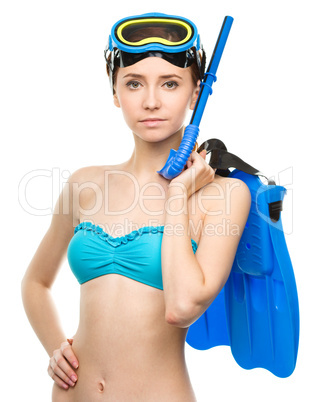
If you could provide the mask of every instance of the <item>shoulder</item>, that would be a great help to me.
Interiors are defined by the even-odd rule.
[[[233,205],[239,206],[243,209],[247,210],[250,208],[251,200],[251,195],[248,186],[241,180],[234,178],[227,177],[223,177],[216,175],[214,181],[203,187],[200,191],[201,204],[204,205],[205,209],[209,211],[216,210],[226,210]]]
[[[220,187],[222,190],[225,197],[235,198],[235,199],[240,201],[243,200],[248,201],[251,197],[249,189],[245,182],[239,179],[227,177],[215,176],[214,185]]]
[[[225,177],[215,175],[214,180],[203,187],[199,191],[204,195],[217,196],[215,195],[227,196],[231,195],[233,191],[236,197],[248,197],[250,194],[248,187],[243,181],[235,178]]]
[[[81,184],[87,181],[91,180],[95,180],[102,176],[103,171],[104,173],[105,167],[103,166],[85,166],[87,167],[82,167],[78,169],[72,173],[68,180],[69,183],[76,183]]]
[[[72,203],[73,211],[74,215],[79,215],[78,210],[81,207],[94,197],[98,197],[102,198],[103,194],[104,184],[104,179],[105,173],[107,166],[85,166],[87,167],[82,167],[74,171],[68,179],[67,184],[67,189],[70,199],[69,203]]]
[[[104,165],[94,165],[90,166],[82,167],[73,172],[69,178],[68,181],[69,184],[75,184],[75,187],[81,187],[79,186],[87,187],[87,185],[95,184],[101,186],[104,184],[104,180],[107,173],[112,171],[117,170],[118,166]]]
[[[88,166],[80,168],[72,173],[67,182],[69,186],[73,199],[77,199],[80,197],[86,201],[95,196],[98,197],[102,197],[104,193],[111,184],[112,183],[115,187],[121,186],[120,181],[120,176],[125,176],[119,173],[125,173],[122,165],[95,165],[93,166]]]

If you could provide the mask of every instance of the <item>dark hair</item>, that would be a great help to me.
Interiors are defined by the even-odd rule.
[[[118,66],[114,65],[114,69],[112,77],[113,87],[113,95],[115,94],[114,85],[116,81],[116,75],[119,68]],[[109,78],[110,76],[110,69],[111,57],[111,53],[110,53],[107,58],[106,69],[106,71]]]
[[[201,73],[199,69],[199,67],[196,60],[195,60],[191,66],[190,65],[192,77],[194,85],[196,86],[198,81],[201,79]],[[202,60],[202,56],[200,52],[199,53],[200,63]],[[191,48],[194,49],[195,51],[195,48]],[[197,56],[198,58],[198,55]]]

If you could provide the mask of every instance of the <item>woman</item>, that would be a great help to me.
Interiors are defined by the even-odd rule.
[[[180,175],[169,181],[157,173],[164,165],[171,149],[177,149],[182,139],[186,114],[195,105],[204,68],[204,59],[199,51],[199,39],[195,25],[186,19],[153,14],[122,20],[112,28],[107,64],[113,91],[114,104],[122,109],[125,121],[133,134],[135,146],[131,158],[122,164],[111,166],[93,166],[77,170],[68,180],[67,190],[61,193],[49,228],[31,262],[23,280],[23,300],[30,322],[50,357],[48,372],[54,381],[53,401],[134,401],[189,402],[196,400],[189,378],[184,357],[184,345],[188,328],[211,304],[227,280],[250,207],[250,197],[247,187],[240,181],[216,176],[214,171],[205,161],[205,152],[192,152],[185,168]],[[80,322],[74,339],[67,339],[60,326],[49,292],[68,249],[68,262],[81,285]],[[229,222],[235,230],[215,235],[224,222]]]

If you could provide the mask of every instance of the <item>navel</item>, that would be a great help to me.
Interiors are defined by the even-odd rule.
[[[98,391],[101,393],[103,393],[105,388],[105,382],[106,381],[102,380],[98,382]]]

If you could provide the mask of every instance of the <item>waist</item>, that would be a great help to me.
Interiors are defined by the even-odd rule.
[[[135,374],[140,376],[150,370],[154,370],[154,366],[161,367],[161,372],[166,367],[171,369],[172,364],[176,369],[185,365],[184,358],[184,348],[187,331],[187,329],[174,327],[166,323],[164,318],[151,316],[147,317],[127,317],[125,312],[115,315],[113,319],[110,314],[106,315],[96,314],[91,317],[81,314],[79,327],[74,337],[73,348],[78,358],[104,376],[117,372],[119,377],[123,372],[126,376],[134,370],[139,371]],[[117,311],[113,308],[113,312]]]
[[[116,275],[109,275],[84,284],[81,288],[81,303],[79,328],[74,336],[72,347],[79,361],[78,380],[76,386],[67,395],[72,397],[72,401],[76,402],[88,400],[97,401],[142,401],[183,402],[195,401],[187,371],[184,354],[184,347],[187,329],[170,326],[165,320],[165,311],[164,296],[162,291]]]
[[[170,375],[172,369],[174,373],[181,373],[185,368],[184,344],[181,339],[175,338],[174,344],[165,337],[146,336],[138,335],[134,338],[129,335],[127,336],[126,328],[123,328],[122,335],[119,334],[118,339],[113,339],[113,333],[102,337],[89,335],[90,331],[79,331],[75,334],[72,347],[79,360],[79,366],[82,371],[91,372],[106,379],[113,380],[124,380],[124,377],[147,377],[150,375],[160,378],[164,375]]]
[[[171,326],[165,320],[165,308],[164,295],[161,290],[148,286],[118,275],[108,275],[89,282],[81,286],[80,313],[79,327],[73,342],[78,337],[81,347],[85,347],[92,355],[92,360],[97,358],[101,361],[120,355],[121,357],[137,354],[141,351],[142,355],[154,353],[154,359],[161,350],[166,349],[166,356],[170,351],[179,354],[183,353],[187,329]]]
[[[77,371],[78,380],[75,386],[66,391],[56,386],[55,392],[55,401],[59,400],[69,402],[101,401],[110,402],[120,401],[125,402],[146,402],[196,402],[194,393],[184,360],[179,364],[175,359],[171,360],[170,356],[158,358],[150,361],[147,356],[144,356],[145,361],[141,365],[141,360],[136,358],[129,363],[129,359],[125,357],[119,359],[118,357],[112,361],[103,362],[100,369],[91,362],[89,358],[85,356],[83,349],[77,340],[75,352],[79,355],[79,367]],[[88,350],[86,354],[88,357]]]
[[[112,401],[142,401],[183,402],[195,401],[193,391],[187,370],[183,352],[175,348],[171,350],[162,345],[141,344],[139,338],[130,348],[127,342],[108,342],[104,345],[91,342],[86,342],[82,333],[77,333],[73,342],[73,348],[79,360],[78,381],[73,391],[74,396],[73,401],[97,400]],[[125,339],[127,331],[122,331]]]

